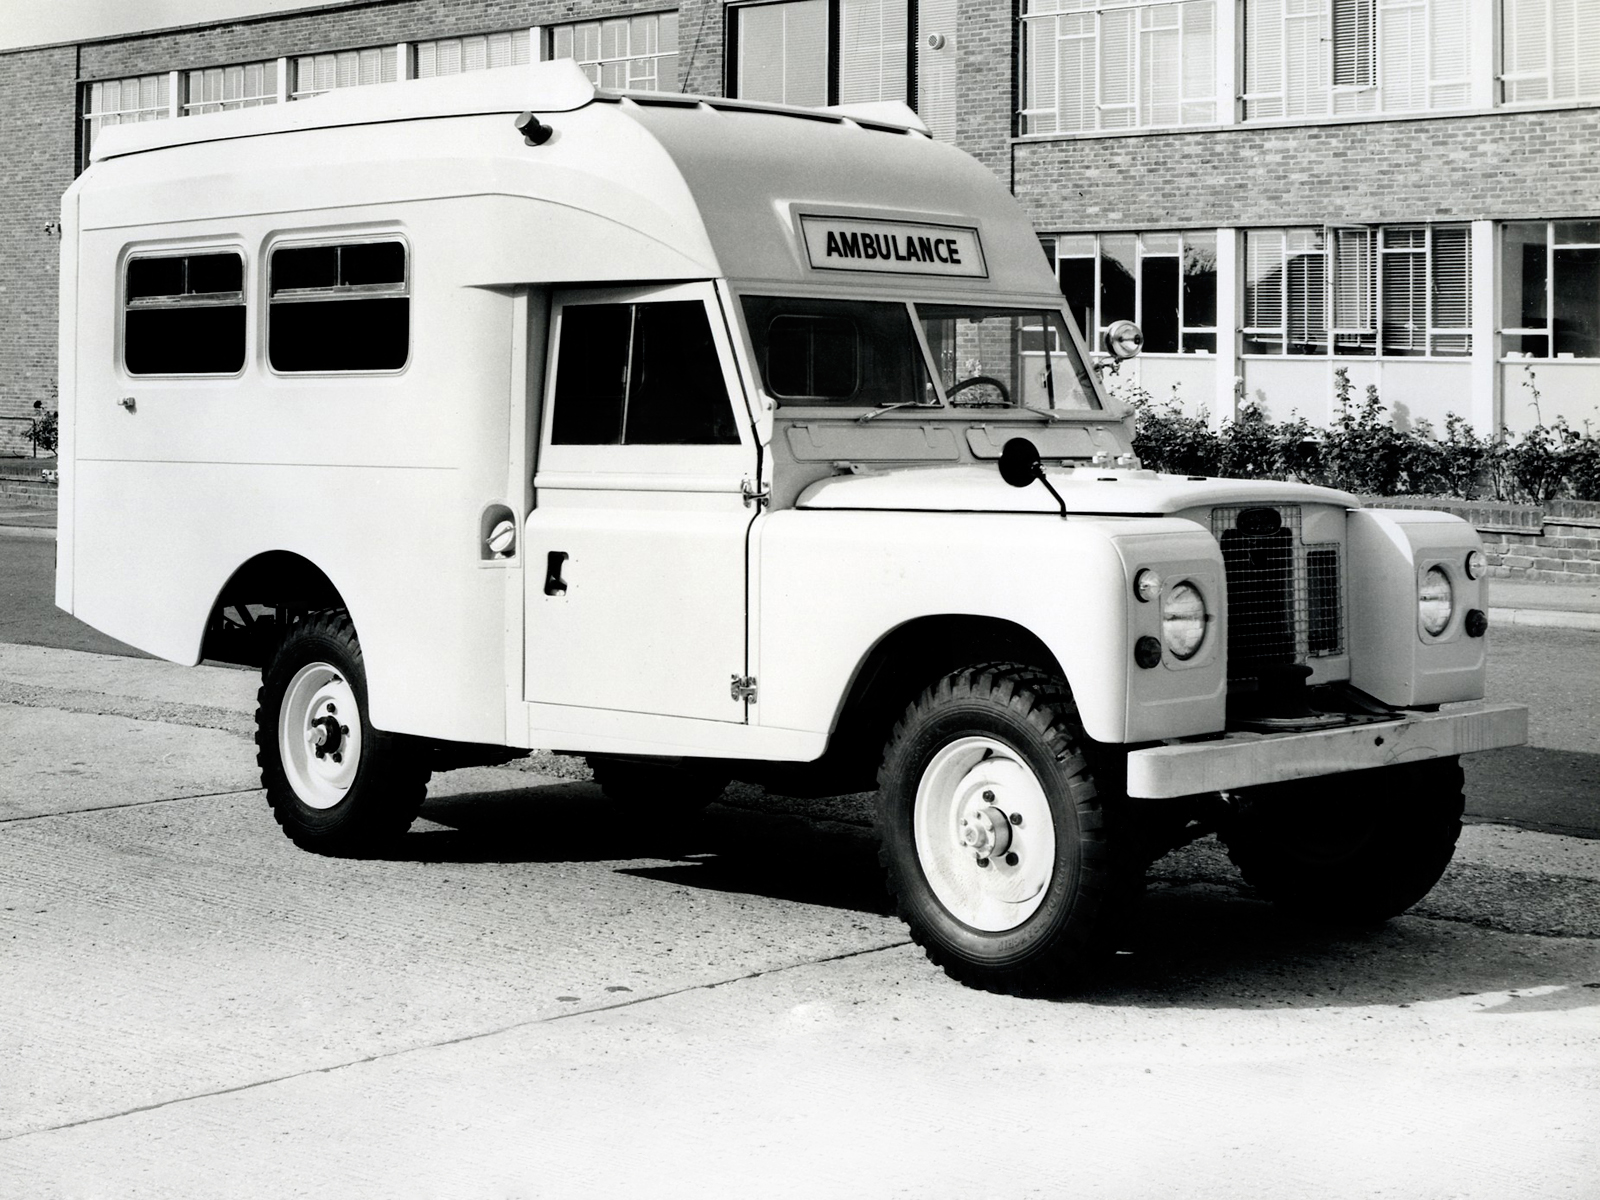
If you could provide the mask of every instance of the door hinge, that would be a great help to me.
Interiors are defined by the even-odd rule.
[[[771,495],[770,486],[758,483],[747,477],[741,481],[741,489],[744,507],[750,507],[752,503],[762,507],[769,503]]]
[[[730,694],[733,700],[754,704],[757,699],[757,679],[753,676],[743,676],[735,674],[731,678]]]

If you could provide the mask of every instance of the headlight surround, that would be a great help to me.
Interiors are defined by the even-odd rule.
[[[1439,636],[1448,626],[1453,615],[1454,605],[1453,587],[1448,575],[1442,567],[1436,565],[1428,568],[1424,574],[1418,588],[1418,612],[1423,629],[1431,636]]]
[[[1196,586],[1188,582],[1179,582],[1163,595],[1161,608],[1163,644],[1174,658],[1185,661],[1194,657],[1203,643],[1206,627],[1206,609],[1202,595]]]

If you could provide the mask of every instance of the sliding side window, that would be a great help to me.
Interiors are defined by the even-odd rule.
[[[401,370],[408,362],[410,325],[408,256],[405,242],[392,240],[309,246],[278,246],[271,251],[269,265],[268,360],[274,371],[292,373],[376,372]]]
[[[130,375],[233,375],[242,370],[245,359],[246,327],[242,255],[234,251],[211,251],[191,254],[132,257],[125,268],[124,365]]]
[[[553,445],[695,445],[738,444],[739,438],[731,403],[704,305],[699,300],[569,305],[562,309],[552,435]]]

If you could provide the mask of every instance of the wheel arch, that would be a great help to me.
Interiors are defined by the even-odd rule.
[[[1025,626],[1003,618],[975,614],[951,613],[919,616],[906,621],[885,633],[859,661],[833,719],[825,759],[852,780],[862,780],[860,790],[873,789],[879,758],[896,721],[923,690],[953,670],[986,662],[1010,662],[1035,667],[1067,679],[1063,666],[1046,644]]]
[[[347,601],[327,573],[306,557],[292,551],[274,550],[257,554],[240,565],[218,591],[206,621],[201,650],[202,658],[259,667],[264,665],[279,637],[290,624],[312,610],[332,608],[348,610]]]

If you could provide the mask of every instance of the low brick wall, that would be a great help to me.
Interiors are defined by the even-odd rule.
[[[57,505],[58,484],[45,482],[41,476],[42,469],[56,469],[55,459],[45,459],[20,459],[0,460],[0,506],[53,508]]]
[[[1600,501],[1554,500],[1545,508],[1496,502],[1402,497],[1368,497],[1362,501],[1370,507],[1432,509],[1453,513],[1471,522],[1482,537],[1492,576],[1543,582],[1600,583]]]

